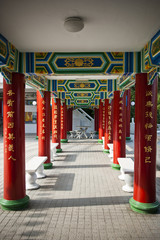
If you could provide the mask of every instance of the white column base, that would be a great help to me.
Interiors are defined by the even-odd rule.
[[[122,174],[118,176],[119,179],[123,181],[125,180],[125,178],[124,174]]]
[[[37,176],[35,172],[26,172],[26,189],[29,190],[38,189],[40,187],[36,182]]]
[[[122,188],[123,191],[133,193],[133,187],[127,186],[129,185],[124,185]]]
[[[118,176],[119,179],[123,181],[125,180],[125,175],[122,169],[122,166],[120,170],[121,171],[121,175]]]
[[[44,168],[43,164],[37,169],[36,174],[38,179],[45,178],[46,176],[43,172]]]
[[[122,190],[128,192],[133,192],[133,185],[134,173],[133,172],[131,173],[125,174],[125,181],[126,185],[122,187]]]

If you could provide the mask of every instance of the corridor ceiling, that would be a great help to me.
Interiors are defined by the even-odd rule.
[[[0,33],[20,51],[25,52],[41,52],[45,51],[50,52],[102,52],[111,51],[115,52],[122,51],[140,51],[159,29],[160,25],[159,13],[160,7],[160,0],[132,0],[82,0],[78,1],[74,0],[60,0],[56,1],[52,0],[15,0],[2,0],[0,10]],[[78,33],[67,32],[64,28],[64,21],[66,17],[77,16],[84,18],[84,29]]]

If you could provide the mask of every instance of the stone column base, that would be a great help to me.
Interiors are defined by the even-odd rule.
[[[120,170],[120,166],[121,165],[112,163],[111,165],[112,169],[119,170]]]
[[[56,153],[58,153],[62,152],[62,149],[56,149]]]
[[[132,198],[130,198],[129,202],[132,210],[139,213],[156,213],[158,211],[159,205],[160,205],[158,201],[151,203],[142,203],[137,201]]]
[[[15,200],[6,200],[2,198],[0,201],[1,206],[3,210],[7,210],[14,211],[21,210],[27,208],[29,203],[29,196],[26,195],[23,199]]]
[[[68,139],[61,139],[61,143],[67,143],[68,141]]]
[[[126,137],[126,140],[131,140],[131,137]]]
[[[44,164],[44,169],[52,169],[52,163],[44,163],[43,166]]]
[[[103,152],[106,153],[110,153],[109,149],[104,149]]]

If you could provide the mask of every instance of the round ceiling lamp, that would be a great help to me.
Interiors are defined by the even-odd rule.
[[[77,32],[81,31],[84,27],[84,23],[82,18],[78,17],[70,17],[66,19],[64,23],[64,26],[67,31],[72,32]]]

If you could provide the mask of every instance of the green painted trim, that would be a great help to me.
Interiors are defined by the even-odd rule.
[[[27,208],[29,203],[29,198],[30,200],[29,196],[26,195],[23,199],[15,200],[7,200],[3,198],[0,201],[1,206],[3,210],[7,210],[14,211],[21,210]]]
[[[58,153],[62,152],[62,149],[56,149],[56,153]]]
[[[160,205],[158,201],[151,203],[142,203],[137,201],[132,198],[134,197],[130,198],[129,202],[132,210],[139,213],[155,213],[157,212]]]
[[[102,139],[98,139],[98,143],[103,144],[103,140]]]
[[[38,140],[38,136],[36,136],[37,141]]]
[[[131,140],[131,137],[126,137],[126,140]]]
[[[116,170],[120,170],[120,166],[121,165],[112,163],[111,165],[112,169]]]
[[[111,152],[107,149],[104,149],[103,152],[105,153],[109,153]]]
[[[45,169],[52,169],[52,163],[45,163],[43,164],[44,168]]]
[[[67,143],[68,141],[68,139],[61,139],[61,143]]]

